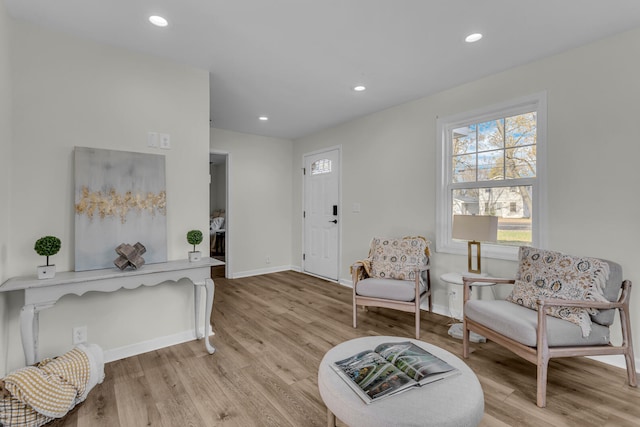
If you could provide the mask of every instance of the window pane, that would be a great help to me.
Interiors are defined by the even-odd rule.
[[[531,146],[519,147],[505,150],[506,164],[506,170],[507,178],[528,178],[536,176],[536,145]]]
[[[313,175],[332,172],[331,171],[332,163],[330,159],[322,159],[316,161],[312,163],[311,168],[311,174]]]
[[[473,214],[498,216],[498,243],[517,246],[532,244],[532,186],[515,186],[513,187],[500,187],[472,189],[458,189],[452,190],[452,214]]]
[[[480,210],[479,203],[479,189],[456,189],[452,191],[453,213],[454,214],[470,215],[479,214]]]
[[[453,182],[471,182],[476,181],[476,155],[463,155],[461,156],[454,156],[452,160],[453,162],[452,168],[453,174]]]
[[[478,124],[478,152],[482,151],[493,150],[504,147],[503,139],[504,131],[504,119],[497,119],[499,120],[490,121]]]
[[[476,152],[476,126],[474,125],[454,129],[452,133],[453,146],[452,155],[458,155]]]
[[[498,150],[494,151],[484,152],[478,154],[478,181],[496,180],[500,180],[504,179],[503,167],[504,163],[503,155],[504,155],[503,150]]]
[[[536,144],[537,128],[537,114],[534,112],[533,112],[511,117],[505,118],[505,143],[506,147],[510,147]]]

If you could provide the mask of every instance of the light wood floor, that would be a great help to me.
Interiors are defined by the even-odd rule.
[[[365,335],[383,335],[414,336],[412,315],[391,310],[374,308],[367,312],[359,312],[359,329],[351,328],[351,289],[295,272],[284,272],[234,280],[214,278],[216,286],[213,318],[215,354],[208,355],[198,340],[106,364],[106,380],[90,393],[88,399],[65,418],[52,422],[56,426],[326,426],[326,411],[317,388],[317,369],[324,352],[342,341]],[[547,409],[541,409],[535,406],[535,366],[492,343],[473,344],[473,352],[467,362],[478,376],[485,394],[485,414],[481,426],[640,426],[640,390],[627,387],[623,370],[583,358],[553,360],[550,365]],[[423,311],[421,339],[461,356],[461,342],[447,336],[449,318]],[[451,412],[456,410],[454,398],[451,403]]]

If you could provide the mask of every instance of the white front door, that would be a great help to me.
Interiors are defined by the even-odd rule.
[[[305,155],[304,160],[305,173],[304,178],[304,244],[303,267],[305,272],[338,281],[340,213],[339,198],[340,176],[340,149],[333,149],[328,151]]]

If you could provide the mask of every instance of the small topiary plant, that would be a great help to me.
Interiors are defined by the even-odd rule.
[[[61,240],[54,236],[44,236],[36,241],[34,248],[37,253],[42,256],[46,256],[46,265],[49,266],[49,257],[57,254],[61,247]]]
[[[203,235],[201,231],[199,230],[189,230],[186,235],[188,243],[193,245],[195,247],[194,248],[193,252],[197,252],[195,246],[201,243],[203,239]]]

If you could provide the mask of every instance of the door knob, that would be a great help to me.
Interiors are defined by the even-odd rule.
[[[338,220],[337,222],[337,219],[332,220],[334,221],[327,221],[329,222],[333,222],[331,223],[337,224]]]

